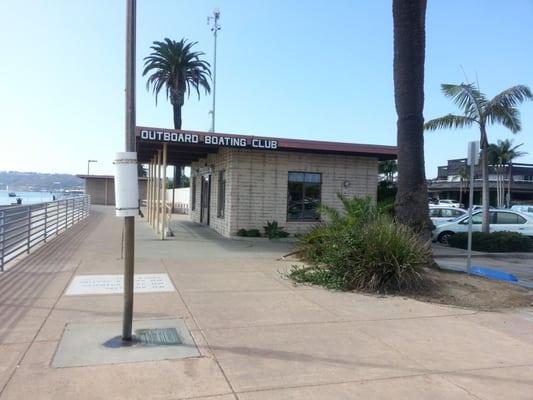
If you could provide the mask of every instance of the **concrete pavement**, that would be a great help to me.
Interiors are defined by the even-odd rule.
[[[497,270],[503,271],[515,275],[519,280],[519,284],[529,288],[533,288],[533,253],[489,253],[472,251],[472,265],[487,267]],[[441,244],[433,244],[432,247],[435,261],[441,268],[462,271],[466,268],[466,262],[467,254],[466,250],[456,248],[452,248]]]
[[[162,243],[143,219],[137,222],[136,273],[168,273],[177,291],[140,294],[135,297],[135,320],[181,318],[185,321],[201,353],[198,358],[64,368],[51,368],[50,364],[67,323],[121,321],[122,295],[65,296],[64,292],[73,276],[84,274],[119,274],[123,272],[120,256],[121,222],[113,216],[113,208],[93,207],[92,216],[0,276],[0,399],[211,399],[215,400],[306,399],[529,399],[533,390],[533,315],[529,309],[502,313],[486,313],[425,303],[399,297],[380,297],[328,291],[320,288],[294,285],[280,275],[294,262],[276,260],[289,251],[289,243],[223,239],[207,228],[180,220],[173,223],[176,236]]]

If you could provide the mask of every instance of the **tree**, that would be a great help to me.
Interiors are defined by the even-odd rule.
[[[378,170],[379,174],[385,175],[384,176],[386,181],[389,182],[393,182],[394,180],[394,175],[396,174],[397,170],[397,164],[396,160],[386,160],[379,163]]]
[[[426,130],[434,131],[440,129],[461,128],[473,126],[478,126],[480,130],[481,161],[483,182],[482,193],[483,218],[482,223],[482,232],[489,232],[489,192],[488,169],[488,147],[487,126],[498,123],[509,129],[514,134],[521,130],[520,114],[517,106],[526,100],[533,99],[530,89],[524,85],[517,85],[503,91],[490,100],[476,87],[470,83],[462,83],[458,84],[442,84],[441,88],[444,95],[452,100],[462,111],[462,115],[449,114],[445,116],[428,121],[425,125]]]
[[[497,176],[497,191],[498,207],[502,208],[506,202],[509,207],[510,199],[510,193],[512,178],[512,172],[511,168],[513,160],[528,153],[516,150],[523,145],[523,143],[512,147],[513,141],[507,139],[505,140],[498,140],[497,144],[490,144],[488,150],[488,158],[489,164],[495,169]],[[504,201],[504,194],[505,190],[504,183],[505,168],[508,167],[508,186],[507,201]]]
[[[191,49],[198,42],[188,42],[185,38],[177,42],[165,37],[164,42],[153,42],[152,53],[145,58],[143,77],[150,73],[147,82],[147,90],[151,87],[157,101],[161,89],[165,88],[167,97],[170,101],[173,108],[174,124],[174,129],[182,129],[182,108],[185,98],[185,93],[189,97],[192,90],[195,90],[200,99],[200,88],[205,89],[205,95],[210,93],[209,81],[211,77],[210,64],[206,61],[199,58],[205,54],[201,52],[196,52]]]
[[[142,164],[138,163],[140,164],[137,164],[137,169],[138,177],[146,177],[147,175],[147,171],[146,167]]]
[[[148,91],[151,87],[155,96],[156,104],[160,91],[165,88],[167,99],[170,99],[173,110],[174,129],[182,129],[182,108],[185,98],[185,93],[189,98],[190,94],[194,89],[200,99],[200,89],[204,88],[205,94],[210,94],[210,86],[209,81],[211,77],[210,64],[201,58],[206,53],[191,50],[198,42],[188,42],[185,38],[177,42],[166,37],[163,42],[154,41],[151,47],[152,53],[144,59],[144,65],[143,76],[149,75],[146,86]],[[174,166],[175,186],[181,187],[181,178],[184,169],[180,166]]]
[[[397,124],[398,159],[398,189],[395,202],[395,215],[399,221],[412,227],[419,232],[422,237],[429,238],[430,232],[433,226],[429,217],[427,187],[425,175],[423,125],[425,38],[425,22],[426,0],[393,0],[394,42],[394,78],[395,104],[398,117]]]

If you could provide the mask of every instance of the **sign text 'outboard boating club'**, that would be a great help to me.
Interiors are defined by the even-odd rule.
[[[273,150],[278,148],[278,142],[277,140],[226,136],[202,134],[202,135],[191,133],[163,131],[142,129],[140,132],[140,138],[143,140],[147,140],[167,142],[177,143],[196,144],[215,145],[219,146],[245,148],[249,147],[259,149],[268,149]]]

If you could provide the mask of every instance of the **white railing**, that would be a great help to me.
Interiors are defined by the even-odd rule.
[[[29,254],[33,247],[61,233],[89,215],[90,196],[79,196],[60,200],[38,204],[12,206],[0,208],[0,271],[3,271],[6,264],[23,253]]]

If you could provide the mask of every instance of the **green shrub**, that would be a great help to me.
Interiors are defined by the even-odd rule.
[[[260,231],[257,229],[248,229],[250,230],[243,229],[239,229],[237,232],[237,236],[244,237],[260,237],[261,235]]]
[[[278,222],[274,220],[271,222],[267,221],[267,225],[263,227],[265,234],[265,236],[269,238],[269,239],[284,238],[289,236],[289,233],[285,231],[283,227],[279,226]]]
[[[424,267],[432,264],[431,253],[429,243],[425,243],[407,226],[397,223],[386,213],[378,209],[369,198],[359,199],[346,199],[341,197],[345,212],[339,212],[326,207],[321,207],[321,213],[326,214],[327,222],[316,227],[300,239],[299,246],[303,258],[310,263],[311,267],[300,268],[294,267],[288,275],[296,281],[320,284],[328,287],[349,290],[353,289],[373,291],[397,291],[417,288],[422,282],[422,272]]]
[[[476,251],[493,252],[529,252],[533,251],[533,240],[527,236],[514,232],[493,232],[489,233],[477,232],[472,232],[472,250]],[[458,233],[448,238],[448,244],[452,247],[467,249],[467,233]]]

